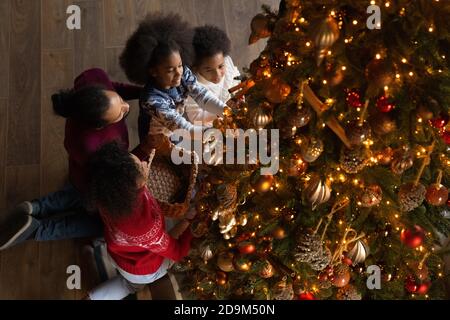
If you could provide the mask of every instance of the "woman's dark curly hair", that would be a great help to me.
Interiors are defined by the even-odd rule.
[[[89,197],[90,203],[105,210],[113,218],[118,218],[126,216],[131,213],[135,206],[137,197],[139,192],[137,181],[141,174],[135,162],[127,150],[119,145],[118,142],[112,142],[104,145],[91,156],[88,163],[89,177]]]
[[[215,26],[210,25],[206,25],[195,28],[194,32],[193,45],[195,54],[195,58],[194,65],[199,65],[203,59],[211,57],[219,53],[223,53],[224,57],[225,56],[229,55],[231,50],[231,42],[230,40],[224,31]]]
[[[147,83],[150,78],[149,72],[149,68],[157,65],[166,58],[173,52],[179,52],[185,65],[190,65],[192,61],[192,47],[193,31],[192,27],[177,14],[172,13],[164,16],[158,12],[150,14],[142,21],[137,29],[128,40],[125,48],[120,57],[120,64],[125,73],[130,81],[143,85]]]
[[[88,86],[76,91],[74,89],[68,90],[62,90],[57,93],[52,95],[51,100],[52,98],[53,109],[56,114],[65,118],[71,118],[92,128],[100,128],[106,125],[106,121],[103,120],[103,116],[110,106],[110,101],[105,92],[106,89],[100,85],[96,85],[94,86]]]

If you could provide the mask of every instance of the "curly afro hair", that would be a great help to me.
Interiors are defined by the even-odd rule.
[[[135,162],[127,150],[119,145],[116,141],[104,145],[91,156],[88,163],[89,177],[89,201],[96,206],[106,210],[109,215],[113,218],[119,218],[130,214],[135,206],[139,190],[137,182],[141,174]]]
[[[195,28],[193,41],[193,45],[195,53],[195,58],[194,65],[199,65],[203,59],[211,57],[219,53],[223,53],[224,57],[225,56],[229,55],[231,50],[231,42],[230,40],[224,31],[215,26],[210,25],[206,25]]]
[[[125,73],[130,81],[141,85],[145,84],[150,80],[149,72],[149,68],[157,65],[173,52],[179,52],[185,65],[190,65],[192,61],[193,49],[192,50],[193,28],[178,15],[173,13],[163,16],[160,12],[156,12],[147,15],[136,30],[127,41],[126,46],[120,57],[120,64]]]

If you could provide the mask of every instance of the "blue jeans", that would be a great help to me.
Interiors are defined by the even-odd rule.
[[[33,216],[39,221],[40,225],[36,231],[34,239],[37,241],[47,241],[91,237],[99,237],[103,236],[103,224],[100,217],[97,213],[88,213],[86,209],[86,204],[81,194],[70,184],[58,191],[32,201],[33,211]]]

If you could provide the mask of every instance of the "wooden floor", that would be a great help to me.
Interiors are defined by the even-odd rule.
[[[75,76],[87,68],[98,67],[106,69],[113,79],[126,80],[118,65],[118,57],[127,38],[147,12],[158,10],[164,12],[177,12],[194,25],[209,23],[217,25],[227,31],[233,43],[233,58],[239,67],[247,66],[263,47],[265,43],[247,46],[250,20],[260,9],[263,2],[276,8],[278,0],[57,0],[0,0],[0,221],[6,218],[9,208],[24,200],[34,198],[60,188],[65,182],[67,174],[67,159],[63,146],[64,120],[53,116],[49,96],[58,89],[70,87]],[[84,264],[81,241],[63,241],[50,243],[27,243],[0,254],[0,299],[79,299],[98,281]],[[66,28],[66,9],[69,4],[77,4],[82,10],[81,30],[71,31]],[[68,290],[66,286],[66,270],[69,265],[80,265],[82,272],[82,290]],[[136,107],[129,121],[133,146],[137,142],[136,127]]]

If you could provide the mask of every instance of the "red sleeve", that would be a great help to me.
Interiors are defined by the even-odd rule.
[[[153,250],[150,246],[150,251],[154,252],[154,253],[174,261],[179,261],[183,258],[189,253],[191,241],[192,239],[192,235],[189,228],[179,237],[178,241],[165,232],[164,233],[161,238],[161,242],[163,243],[167,241],[168,243],[162,247],[159,246]]]
[[[114,88],[117,93],[125,100],[132,100],[139,99],[141,93],[142,87],[137,86],[129,84],[120,83],[116,82],[112,82]]]

